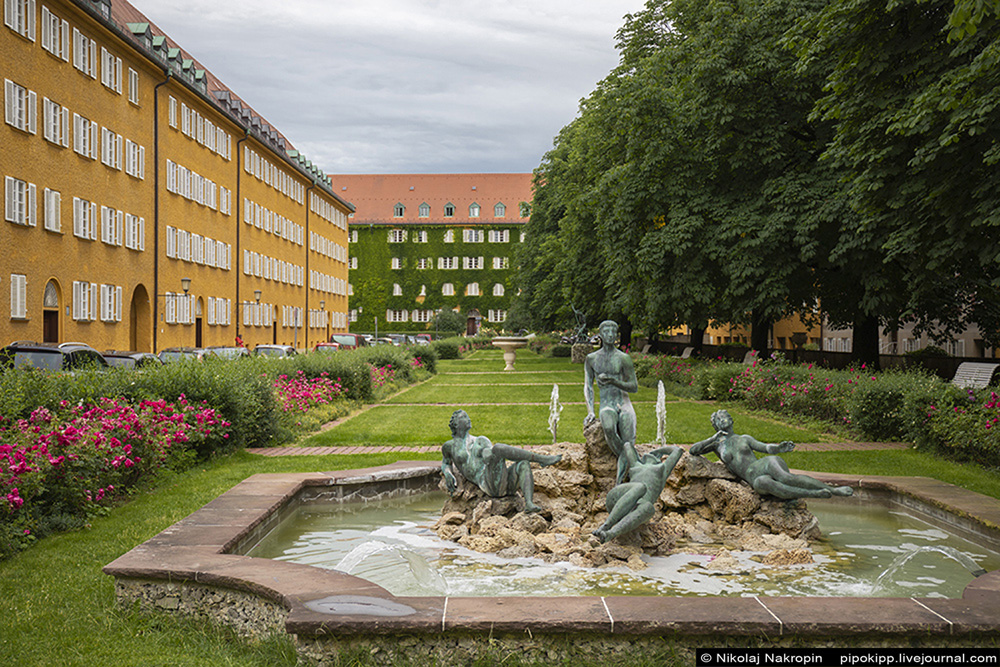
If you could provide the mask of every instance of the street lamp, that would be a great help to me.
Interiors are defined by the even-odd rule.
[[[181,283],[184,294],[187,295],[189,291],[191,283],[191,279],[188,277],[181,277]]]
[[[254,290],[255,301],[259,304],[261,299],[262,294],[262,290],[260,289],[255,289],[257,290]]]

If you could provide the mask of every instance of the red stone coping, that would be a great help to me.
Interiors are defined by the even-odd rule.
[[[107,565],[102,571],[117,578],[192,583],[238,590],[276,602],[287,610],[286,631],[299,637],[356,636],[394,634],[441,635],[514,631],[537,633],[592,633],[604,636],[668,636],[845,637],[875,634],[885,636],[958,637],[1000,632],[1000,570],[989,572],[969,583],[960,599],[920,598],[699,597],[497,597],[493,598],[397,597],[377,585],[351,575],[305,565],[228,553],[305,488],[328,487],[333,491],[358,489],[369,483],[396,479],[433,478],[440,466],[424,461],[402,461],[377,468],[306,474],[261,474],[250,477],[191,515]],[[1000,543],[1000,501],[931,479],[918,477],[868,477],[810,473],[827,482],[894,494],[898,500],[946,509],[972,524],[995,543]]]

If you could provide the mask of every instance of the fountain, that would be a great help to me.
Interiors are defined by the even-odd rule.
[[[502,350],[505,363],[504,371],[515,371],[514,365],[516,358],[516,349],[527,346],[530,338],[524,337],[506,336],[508,337],[496,337],[492,339],[491,343]]]

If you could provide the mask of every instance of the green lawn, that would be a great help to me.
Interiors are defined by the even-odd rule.
[[[327,431],[313,435],[304,442],[304,446],[357,445],[438,445],[451,438],[448,423],[452,413],[461,406],[471,416],[474,434],[487,436],[493,441],[516,445],[537,445],[551,442],[548,426],[549,409],[547,405],[521,405],[517,407],[473,404],[455,399],[455,405],[413,406],[389,404],[376,406]],[[671,402],[667,407],[665,434],[668,443],[693,443],[708,437],[715,432],[709,421],[715,405],[686,402]],[[731,409],[740,431],[751,433],[764,442],[791,440],[797,442],[817,442],[825,437],[817,430],[786,425]],[[582,426],[587,407],[580,404],[565,406],[560,419],[559,440],[582,442]],[[650,403],[636,404],[638,439],[640,443],[654,442],[656,435],[655,406]]]
[[[442,383],[436,378],[398,394],[386,402],[394,404],[437,403],[453,403],[457,402],[470,404],[481,403],[550,403],[553,384],[558,384],[560,403],[584,403],[584,398],[582,378],[578,380],[561,377],[554,378],[554,382],[517,384],[513,383],[494,384],[491,376],[465,376],[466,383]],[[629,395],[633,403],[656,403],[657,388],[640,387],[638,391]],[[441,379],[452,378],[454,375],[444,375]],[[599,390],[595,394],[599,401]],[[673,396],[667,400],[676,400]]]

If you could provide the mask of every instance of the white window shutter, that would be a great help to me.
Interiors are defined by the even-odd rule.
[[[90,123],[90,157],[95,160],[98,159],[99,142],[98,131],[98,127],[97,123]]]
[[[92,321],[96,321],[98,316],[97,310],[98,286],[96,283],[91,283],[90,288],[90,318]]]
[[[144,218],[140,217],[138,220],[138,228],[137,232],[138,236],[138,248],[141,252],[145,250],[145,225]]]
[[[96,42],[92,40],[89,40],[89,56],[88,60],[89,72],[91,78],[96,79],[97,77]]]
[[[68,21],[64,20],[61,23],[61,57],[65,62],[69,62],[69,26]]]
[[[12,222],[16,221],[16,183],[14,178],[7,176],[5,179],[5,219]]]
[[[36,185],[32,183],[27,183],[26,191],[25,212],[24,221],[26,225],[34,227],[37,221]]]
[[[118,210],[116,214],[116,223],[114,239],[114,245],[121,246],[123,238],[123,211]]]

